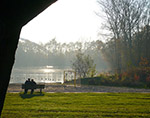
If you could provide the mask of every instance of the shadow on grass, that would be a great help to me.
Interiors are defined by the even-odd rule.
[[[29,99],[30,98],[40,96],[38,97],[43,96],[44,96],[44,93],[36,92],[37,93],[29,94],[20,93],[20,97],[23,99]]]

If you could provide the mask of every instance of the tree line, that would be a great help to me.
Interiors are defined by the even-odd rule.
[[[104,61],[103,56],[101,52],[101,48],[104,44],[104,43],[98,40],[97,41],[87,42],[80,42],[60,43],[55,40],[57,39],[53,39],[48,42],[49,43],[43,44],[38,44],[25,39],[20,39],[16,55],[15,67],[29,67],[40,66],[44,66],[48,65],[60,68],[71,68],[72,66],[72,64],[75,60],[76,56],[79,51],[79,50],[86,55],[88,55],[93,59],[97,69],[99,70],[103,70],[107,69],[107,64],[105,60]]]

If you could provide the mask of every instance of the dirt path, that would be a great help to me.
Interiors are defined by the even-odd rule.
[[[150,89],[139,89],[133,88],[121,87],[117,87],[101,86],[79,86],[75,87],[73,86],[59,85],[53,85],[48,84],[44,85],[46,86],[44,90],[42,91],[47,92],[118,92],[116,93],[121,92],[135,92],[146,93],[150,93]],[[10,84],[8,88],[8,92],[23,92],[23,89],[21,89],[21,84]],[[38,91],[40,90],[35,90]]]

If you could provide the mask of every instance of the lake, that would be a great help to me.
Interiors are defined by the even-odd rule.
[[[65,69],[54,68],[53,66],[44,66],[42,67],[31,67],[17,68],[13,68],[12,71],[10,82],[11,83],[24,83],[28,78],[36,80],[35,81],[35,82],[40,83],[62,83],[64,82],[63,78],[64,80],[64,70],[67,70]]]

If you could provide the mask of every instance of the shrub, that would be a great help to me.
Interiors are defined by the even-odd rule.
[[[90,78],[86,78],[82,79],[81,84],[88,85],[100,85],[115,86],[119,86],[136,87],[143,87],[150,88],[150,67],[145,67],[147,68],[143,67],[145,68],[133,68],[127,71],[120,74],[121,75],[117,74],[100,74],[96,77]]]

